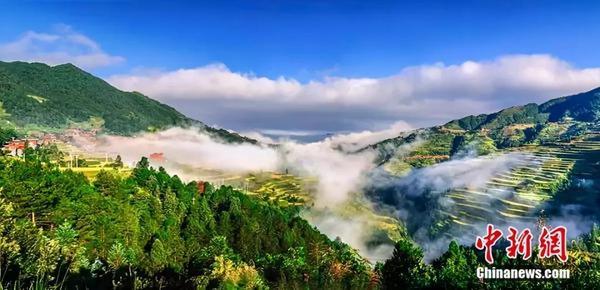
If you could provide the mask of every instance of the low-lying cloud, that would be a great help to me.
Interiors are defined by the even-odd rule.
[[[166,161],[155,165],[163,166],[172,173],[176,173],[185,180],[193,180],[204,179],[187,169],[192,168],[212,169],[239,175],[251,172],[282,172],[289,171],[295,175],[317,179],[313,208],[318,211],[328,213],[319,215],[316,225],[332,238],[339,237],[366,255],[376,255],[379,260],[391,253],[391,247],[371,249],[367,246],[368,230],[353,231],[350,227],[357,226],[364,227],[365,223],[362,217],[356,217],[351,222],[339,217],[332,210],[344,205],[355,195],[361,193],[363,185],[367,182],[367,173],[374,168],[375,153],[371,151],[349,154],[332,146],[331,141],[302,144],[286,141],[275,146],[244,144],[229,144],[210,137],[197,129],[172,128],[164,131],[153,133],[145,133],[135,137],[111,136],[102,136],[93,142],[78,140],[80,148],[94,152],[102,152],[121,155],[124,162],[132,165],[143,156],[148,156],[154,153],[162,153]],[[331,221],[344,221],[345,227],[331,227]],[[360,142],[358,138],[352,137],[353,141]]]
[[[522,218],[505,218],[496,211],[499,207],[499,199],[510,200],[516,193],[514,188],[495,188],[495,190],[486,190],[486,184],[494,178],[519,166],[525,166],[541,169],[542,162],[533,155],[522,153],[509,153],[479,157],[473,152],[463,152],[452,160],[424,168],[412,170],[408,175],[400,177],[391,175],[381,170],[372,171],[370,178],[370,184],[367,188],[368,194],[379,203],[395,206],[397,216],[404,222],[411,236],[423,249],[426,261],[431,261],[447,251],[449,243],[453,240],[468,246],[473,244],[477,235],[484,235],[488,222],[503,230],[510,226],[520,229],[529,228],[538,235],[537,219],[542,210],[549,205],[540,203]],[[561,205],[560,211],[547,218],[547,225],[564,225],[569,229],[568,238],[573,239],[582,234],[588,232],[592,225],[591,219],[586,218],[577,207]],[[432,229],[451,219],[447,214],[460,215],[456,208],[457,201],[446,195],[454,190],[467,190],[466,196],[470,205],[480,205],[484,220],[471,219],[464,225],[458,225],[451,222],[437,233],[432,233]]]
[[[354,150],[344,151],[358,143],[366,142],[374,135],[386,135],[381,132],[364,133],[365,139],[357,138],[361,134],[349,136],[334,136],[320,142],[301,144],[291,141],[282,141],[275,146],[244,144],[228,144],[208,136],[198,129],[173,128],[165,131],[142,134],[136,137],[104,136],[86,148],[95,152],[102,151],[120,155],[130,164],[153,153],[163,153],[168,162],[159,164],[186,180],[205,179],[187,168],[212,169],[242,176],[250,172],[290,172],[297,176],[316,177],[318,181],[313,198],[314,206],[302,215],[331,239],[339,237],[372,261],[382,261],[393,252],[392,241],[383,242],[374,227],[373,221],[367,212],[354,212],[349,215],[345,208],[355,202],[366,209],[389,212],[391,205],[395,214],[406,226],[412,238],[421,245],[429,262],[447,250],[450,241],[455,240],[467,245],[472,245],[475,236],[483,233],[487,223],[492,222],[498,227],[514,226],[520,229],[527,227],[534,229],[535,220],[510,220],[508,224],[500,218],[493,207],[501,199],[510,199],[515,193],[511,189],[487,191],[482,194],[470,194],[469,200],[476,203],[489,204],[490,214],[489,219],[464,227],[450,226],[446,235],[439,233],[432,236],[430,232],[431,226],[439,221],[439,211],[452,212],[456,203],[445,194],[454,189],[470,189],[476,191],[498,175],[525,164],[532,167],[541,166],[541,161],[528,154],[510,153],[479,157],[470,152],[459,154],[452,160],[421,169],[415,169],[401,177],[386,174],[381,167],[375,166],[376,152],[367,149],[356,154]],[[569,239],[589,230],[591,221],[582,217],[577,208],[564,206],[558,214],[552,216],[548,221],[552,225],[565,225],[569,227]],[[414,149],[415,144],[419,144],[423,141],[419,138],[396,149],[398,154],[405,154]],[[542,205],[534,210],[543,209]]]
[[[373,222],[369,222],[369,218],[358,214],[351,217],[339,215],[333,212],[313,210],[304,213],[302,217],[315,226],[323,233],[331,238],[340,237],[342,241],[352,246],[359,251],[361,255],[367,258],[372,262],[383,262],[392,255],[394,247],[392,243],[379,243],[371,246],[369,242],[377,238],[375,230],[375,226]]]
[[[167,130],[155,133],[145,133],[135,137],[111,136],[103,136],[95,143],[88,145],[87,150],[120,154],[125,162],[132,164],[143,156],[148,156],[154,153],[162,153],[171,166],[179,164],[194,167],[238,173],[265,171],[283,171],[288,170],[302,176],[313,176],[318,177],[317,188],[319,193],[315,197],[315,207],[335,206],[348,200],[350,193],[359,191],[366,180],[364,175],[374,167],[375,152],[365,151],[359,154],[349,154],[336,148],[328,141],[302,144],[291,141],[287,141],[280,143],[275,147],[263,145],[243,144],[228,144],[212,138],[196,129],[171,128]]]
[[[268,147],[249,144],[239,144],[233,145],[220,142],[197,130],[193,129],[171,128],[171,129],[154,133],[147,133],[134,137],[112,136],[101,136],[93,149],[95,151],[101,151],[120,154],[125,162],[132,164],[139,160],[142,156],[149,156],[154,153],[161,153],[171,163],[234,172],[263,171],[276,171],[280,165],[279,155],[277,151]]]

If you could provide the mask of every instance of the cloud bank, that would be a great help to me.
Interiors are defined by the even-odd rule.
[[[472,61],[449,65],[441,63],[407,67],[400,70],[397,74],[381,78],[362,78],[328,77],[303,83],[295,79],[283,77],[269,78],[252,74],[232,71],[224,64],[213,64],[201,67],[164,71],[140,72],[109,77],[108,81],[121,89],[140,91],[150,96],[172,104],[192,116],[238,130],[250,129],[311,130],[353,131],[386,126],[398,120],[404,120],[416,126],[426,126],[440,123],[462,116],[498,110],[505,107],[533,102],[542,102],[551,98],[587,90],[600,86],[600,68],[578,68],[552,55],[507,55],[492,60]]]
[[[27,31],[17,39],[11,42],[0,44],[0,60],[5,61],[16,61],[39,62],[54,65],[68,63],[72,63],[85,69],[90,69],[118,64],[126,60],[120,56],[114,56],[104,52],[97,42],[85,35],[74,31],[71,27],[64,25],[57,25],[52,33],[44,33],[33,31]]]
[[[358,192],[366,181],[366,173],[374,168],[375,152],[365,151],[358,154],[349,154],[334,147],[329,141],[301,144],[291,141],[282,142],[275,147],[247,144],[231,144],[216,140],[195,129],[172,128],[167,130],[154,133],[147,133],[134,137],[112,136],[102,136],[94,143],[84,143],[85,139],[78,141],[80,148],[93,152],[104,152],[112,154],[120,154],[126,163],[133,164],[143,156],[148,156],[154,153],[162,153],[169,162],[162,165],[186,179],[198,178],[198,176],[191,176],[181,170],[181,165],[240,174],[249,172],[270,171],[289,171],[301,176],[318,177],[315,208],[334,207],[347,201],[353,193]]]
[[[240,177],[249,172],[283,172],[288,171],[298,176],[316,178],[316,190],[313,197],[313,208],[319,215],[305,214],[313,219],[315,225],[332,239],[338,237],[372,259],[380,260],[390,255],[392,247],[388,245],[371,249],[367,242],[372,231],[364,216],[355,216],[351,219],[342,218],[332,209],[340,208],[361,193],[363,185],[367,183],[367,173],[374,168],[375,152],[365,151],[358,154],[349,154],[332,147],[331,141],[318,142],[307,144],[301,144],[290,141],[281,142],[278,147],[247,144],[230,144],[214,139],[195,129],[172,128],[161,132],[147,133],[134,137],[112,136],[101,136],[93,142],[83,139],[77,141],[80,148],[94,152],[106,152],[112,155],[120,154],[126,164],[133,164],[141,158],[159,152],[164,154],[166,162],[152,165],[165,167],[170,173],[174,173],[185,180],[211,180],[203,175],[204,169],[225,172],[227,176],[236,176]],[[353,137],[353,141],[361,142],[358,138]],[[212,171],[207,174],[215,175]]]

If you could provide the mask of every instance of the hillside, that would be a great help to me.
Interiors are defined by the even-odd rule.
[[[509,125],[551,122],[558,122],[566,118],[570,118],[575,121],[586,122],[595,122],[600,120],[600,87],[593,90],[575,95],[553,99],[540,105],[534,104],[533,103],[522,106],[511,107],[492,114],[471,115],[460,119],[452,121],[443,126],[453,129],[473,130],[484,129],[495,129],[504,127]]]
[[[22,131],[53,131],[65,129],[70,126],[83,128],[100,127],[108,134],[130,135],[142,131],[154,130],[174,126],[197,126],[205,129],[212,134],[233,142],[254,141],[226,131],[211,128],[198,121],[188,118],[171,107],[136,92],[123,92],[104,81],[70,64],[51,66],[39,63],[11,62],[0,62],[0,118]]]
[[[389,163],[398,152],[401,145],[413,143],[416,139],[421,142],[409,153],[401,152],[408,155],[404,160],[414,167],[421,167],[449,159],[453,155],[464,150],[468,147],[483,155],[502,149],[518,147],[524,145],[532,145],[547,144],[558,141],[566,141],[582,135],[587,129],[594,126],[600,122],[600,87],[590,91],[570,96],[553,99],[540,105],[532,103],[521,106],[512,107],[490,114],[473,115],[451,121],[443,125],[409,132],[394,138],[389,138],[368,147],[380,150],[380,164]]]
[[[580,94],[554,99],[540,105],[530,104],[508,108],[495,113],[471,116],[451,121],[444,125],[407,132],[400,136],[382,141],[369,147],[379,151],[379,163],[384,175],[394,181],[387,185],[373,184],[367,193],[375,200],[395,206],[417,205],[412,211],[428,213],[423,217],[405,220],[407,232],[411,235],[420,230],[428,238],[448,237],[449,239],[473,235],[481,223],[506,224],[534,224],[546,214],[551,218],[560,216],[565,205],[576,208],[590,220],[598,221],[597,209],[600,205],[597,194],[600,190],[600,88]],[[432,173],[437,179],[428,183]],[[426,184],[421,187],[413,185],[420,182]]]

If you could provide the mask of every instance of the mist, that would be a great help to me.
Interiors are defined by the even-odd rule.
[[[257,134],[251,135],[262,141],[278,142],[275,146],[262,143],[256,144],[230,144],[206,134],[200,129],[194,128],[171,128],[163,131],[152,133],[145,133],[132,137],[104,135],[91,142],[87,140],[77,140],[78,147],[95,152],[106,152],[112,156],[121,155],[123,161],[132,166],[143,156],[149,156],[154,153],[162,153],[166,161],[158,163],[150,159],[151,165],[164,167],[170,172],[187,181],[198,180],[210,180],[189,169],[196,168],[219,171],[241,175],[254,172],[288,172],[301,177],[316,178],[316,191],[312,197],[313,203],[310,208],[301,214],[332,239],[338,238],[350,245],[370,260],[383,260],[391,254],[392,246],[372,248],[368,246],[369,236],[368,225],[365,221],[365,217],[358,216],[352,219],[341,217],[338,210],[362,194],[364,185],[368,182],[368,175],[375,167],[374,161],[377,155],[373,150],[365,150],[358,153],[349,153],[340,148],[343,139],[353,140],[349,148],[355,148],[361,141],[358,135],[337,136],[318,142],[303,144],[288,140],[273,140]],[[373,134],[381,136],[401,129],[395,124],[396,128],[389,129],[383,133],[360,133],[366,137],[372,138]]]
[[[357,203],[375,213],[385,213],[400,219],[410,235],[423,249],[426,261],[431,261],[445,252],[451,240],[467,245],[472,245],[476,236],[484,233],[487,223],[493,223],[498,227],[513,226],[520,229],[527,228],[535,229],[535,218],[528,220],[511,220],[508,224],[498,217],[497,213],[489,215],[486,220],[467,227],[452,226],[446,230],[448,235],[441,234],[431,235],[431,225],[439,221],[440,212],[451,212],[456,203],[446,195],[449,191],[459,188],[476,189],[482,187],[496,175],[524,164],[539,166],[541,161],[528,154],[520,153],[493,154],[486,156],[477,156],[472,148],[456,154],[451,160],[423,168],[413,169],[403,176],[395,176],[376,164],[377,154],[371,149],[356,151],[360,146],[373,141],[375,137],[383,137],[401,133],[406,126],[401,122],[381,132],[364,132],[332,136],[321,141],[305,144],[286,139],[274,140],[256,133],[250,134],[262,143],[255,144],[231,144],[208,135],[198,128],[173,128],[153,133],[144,133],[134,137],[104,135],[91,142],[87,140],[77,140],[80,147],[95,152],[106,152],[112,155],[120,154],[124,162],[133,166],[143,156],[147,156],[161,152],[167,161],[151,165],[164,167],[170,172],[185,180],[210,180],[189,168],[199,168],[241,175],[256,172],[289,172],[299,177],[316,178],[316,189],[312,197],[313,204],[300,214],[322,232],[332,239],[338,238],[359,251],[361,255],[373,262],[382,261],[389,257],[393,250],[393,241],[382,239],[367,215],[359,213],[348,214],[344,209]],[[570,239],[583,233],[588,232],[592,225],[589,219],[583,218],[576,206],[565,205],[548,219],[549,224],[568,226]],[[490,193],[468,196],[472,200],[488,205],[492,211],[500,198],[509,198],[516,193],[511,190],[500,190]],[[389,149],[397,156],[405,156],[425,140],[418,136],[414,141]],[[580,180],[574,184],[581,187],[589,187],[592,181]],[[543,204],[531,212],[532,217],[545,208]]]
[[[516,194],[513,189],[488,191],[477,194],[470,194],[468,198],[472,201],[480,204],[489,211],[484,221],[476,222],[468,226],[458,226],[452,223],[443,233],[432,234],[431,230],[433,225],[449,217],[442,215],[441,212],[452,213],[456,202],[446,195],[454,189],[471,189],[476,191],[481,188],[497,174],[506,172],[520,165],[541,166],[541,161],[532,155],[524,153],[514,153],[494,154],[486,156],[477,156],[473,150],[458,153],[451,160],[419,169],[414,169],[405,176],[395,176],[380,168],[371,172],[369,178],[370,182],[366,187],[367,194],[377,204],[392,205],[398,218],[404,222],[410,235],[423,249],[425,261],[430,262],[448,250],[449,243],[453,240],[461,244],[469,246],[473,244],[476,236],[485,234],[486,224],[491,223],[505,232],[509,225],[521,230],[529,227],[535,235],[539,234],[537,228],[538,216],[549,207],[549,203],[541,203],[529,213],[528,218],[504,220],[495,210],[500,200],[510,198]],[[583,216],[576,206],[567,205],[560,208],[557,213],[545,218],[545,222],[552,226],[562,225],[568,227],[568,238],[573,239],[589,231],[592,226],[591,220]]]
[[[176,164],[192,166],[238,173],[256,171],[276,171],[279,167],[279,161],[278,152],[266,146],[257,146],[250,144],[237,144],[233,145],[214,139],[197,129],[172,128],[167,130],[154,133],[145,133],[135,137],[112,136],[110,135],[100,136],[94,146],[95,151],[107,152],[115,154],[120,154],[124,162],[131,165],[140,160],[141,156],[148,156],[154,153],[162,153],[172,168],[178,175]]]
[[[361,215],[345,216],[338,213],[326,210],[311,210],[303,213],[302,217],[307,220],[310,224],[315,226],[324,234],[331,238],[339,238],[344,242],[352,246],[363,256],[373,263],[378,262],[383,262],[392,255],[394,247],[392,240],[382,242],[379,238],[378,233],[374,230],[375,225],[369,222],[368,218]]]

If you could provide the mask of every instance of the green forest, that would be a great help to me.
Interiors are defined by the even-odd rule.
[[[185,288],[190,289],[229,288],[265,289],[270,287],[283,289],[308,287],[316,289],[339,288],[366,289],[373,283],[374,274],[369,264],[352,249],[339,241],[331,241],[299,217],[294,210],[285,210],[263,201],[249,197],[228,187],[214,188],[207,184],[205,193],[199,193],[195,182],[185,184],[176,176],[170,176],[161,167],[157,170],[149,167],[147,159],[142,159],[129,178],[122,178],[108,171],[100,173],[91,184],[82,174],[59,170],[39,161],[44,159],[30,153],[31,159],[26,161],[3,159],[0,163],[0,202],[2,209],[0,235],[0,281],[3,289],[37,288],[74,289],[100,289]]]
[[[422,250],[408,239],[398,240],[392,257],[384,263],[371,264],[350,247],[337,239],[332,241],[298,216],[300,207],[282,208],[269,202],[243,194],[227,186],[216,188],[206,183],[204,192],[199,192],[196,182],[184,183],[176,176],[171,176],[162,168],[151,168],[146,157],[140,160],[130,176],[124,177],[109,170],[100,172],[93,181],[70,170],[60,171],[49,159],[46,151],[29,149],[26,160],[3,157],[0,161],[0,289],[357,289],[505,289],[591,289],[600,287],[600,230],[596,228],[570,245],[570,260],[564,265],[552,260],[510,260],[497,246],[495,267],[538,268],[569,268],[573,272],[571,280],[500,280],[480,281],[476,276],[476,268],[486,265],[480,251],[451,242],[446,253],[431,263],[424,263]]]

